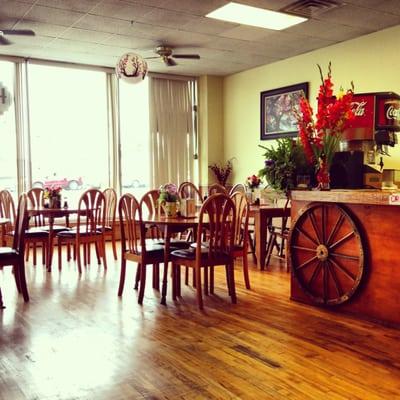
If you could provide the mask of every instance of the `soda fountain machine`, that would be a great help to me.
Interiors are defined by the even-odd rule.
[[[400,131],[400,96],[392,92],[380,92],[378,93],[369,93],[353,94],[353,110],[355,117],[343,134],[343,141],[341,145],[341,151],[335,154],[330,172],[332,188],[343,188],[354,189],[367,188],[390,189],[397,188],[394,184],[394,170],[384,170],[383,156],[389,156],[389,147],[393,147],[397,142],[396,132]]]

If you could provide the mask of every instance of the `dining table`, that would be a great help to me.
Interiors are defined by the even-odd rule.
[[[266,252],[266,247],[268,235],[268,226],[270,226],[273,218],[281,218],[290,216],[290,207],[281,207],[274,205],[251,205],[250,210],[249,217],[254,219],[254,228],[255,246],[255,250],[257,262],[257,267],[261,270],[265,270]]]

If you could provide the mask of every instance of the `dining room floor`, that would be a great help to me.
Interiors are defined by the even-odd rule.
[[[280,261],[274,257],[270,270],[261,272],[250,262],[251,291],[245,289],[239,263],[236,269],[238,304],[231,304],[227,293],[223,268],[216,268],[216,295],[206,297],[204,313],[197,309],[195,291],[191,286],[182,285],[182,297],[173,303],[168,286],[167,306],[159,305],[160,294],[152,288],[149,278],[143,306],[137,305],[137,293],[133,288],[135,265],[129,264],[123,297],[118,299],[119,263],[112,260],[112,249],[108,247],[108,271],[94,263],[79,276],[74,263],[64,262],[62,271],[46,272],[44,267],[27,264],[27,276],[31,299],[26,305],[17,294],[10,267],[0,271],[0,283],[6,308],[0,312],[0,400],[167,399],[344,399],[400,399],[400,331],[289,301],[289,275]]]

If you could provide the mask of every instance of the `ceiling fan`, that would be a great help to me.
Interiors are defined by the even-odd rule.
[[[5,29],[1,30],[0,28],[0,45],[9,45],[13,43],[4,36],[8,35],[12,35],[31,36],[35,36],[35,35],[34,31],[27,29],[17,29],[13,30]]]
[[[173,59],[200,59],[200,55],[196,54],[173,54],[173,49],[170,47],[166,45],[160,45],[153,51],[159,56],[155,57],[149,57],[146,59],[155,59],[160,57],[167,66],[173,66],[177,65],[176,61]]]

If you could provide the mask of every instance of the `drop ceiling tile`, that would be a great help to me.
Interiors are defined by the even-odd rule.
[[[333,22],[340,24],[356,27],[363,28],[366,26],[374,31],[400,24],[400,16],[381,12],[367,8],[355,6],[350,4],[343,7],[337,8],[321,14],[317,18],[321,20]]]
[[[51,23],[56,25],[69,26],[73,24],[79,20],[84,14],[80,13],[76,11],[66,10],[36,5],[23,17],[28,20],[32,20],[38,22]]]
[[[186,12],[194,15],[203,16],[229,2],[225,0],[184,0],[186,1],[178,0],[166,0],[162,7],[177,11]]]
[[[146,6],[142,4],[129,4],[123,1],[114,1],[112,2],[109,1],[105,2],[101,2],[95,7],[91,10],[90,14],[122,19],[131,21],[135,21],[154,10],[154,8]]]
[[[398,15],[400,15],[400,5],[398,0],[383,0],[385,1],[379,0],[346,0],[347,3],[350,3],[358,6],[367,8],[378,9],[382,12],[390,13]]]
[[[36,4],[49,7],[58,8],[66,10],[71,10],[83,12],[89,12],[100,0],[38,0]]]
[[[123,0],[127,3],[138,4],[142,4],[153,7],[153,6],[156,7],[163,8],[168,0]]]
[[[23,17],[24,15],[32,6],[31,4],[21,2],[17,1],[0,1],[0,21],[6,20],[9,19],[14,18],[18,19]]]
[[[196,20],[195,17],[188,14],[172,11],[167,10],[159,8],[155,8],[150,12],[141,17],[138,21],[153,25],[164,27],[177,28]]]
[[[259,41],[266,38],[271,35],[271,30],[255,27],[244,25],[239,25],[239,26],[221,33],[220,36],[236,39],[246,40],[253,41]]]
[[[109,45],[114,45],[118,47],[124,47],[134,49],[143,49],[154,48],[157,46],[157,42],[153,40],[148,39],[144,39],[133,36],[129,36],[121,35],[114,34],[109,36],[103,43]]]
[[[78,28],[69,28],[63,32],[60,36],[62,38],[72,40],[77,40],[85,42],[98,43],[103,43],[113,35],[110,33],[100,32],[89,30],[82,29]]]
[[[294,3],[297,0],[246,0],[244,1],[239,1],[240,3],[244,3],[251,6],[276,11],[278,11],[283,8],[290,4]]]
[[[226,31],[230,30],[235,27],[239,26],[239,24],[229,22],[221,21],[204,17],[196,17],[196,18],[187,23],[180,26],[182,30],[190,31],[200,33],[215,35],[221,34]]]
[[[159,43],[166,43],[170,44],[174,46],[202,46],[211,42],[214,40],[214,36],[185,31],[181,31],[168,29],[163,29],[158,33],[157,38]]]
[[[6,46],[12,48],[13,46],[17,47],[18,46],[25,46],[40,47],[49,45],[54,39],[55,38],[43,36],[25,36],[13,35],[12,37],[8,37],[12,44],[8,46]]]
[[[134,34],[135,32],[132,25],[129,21],[125,21],[118,19],[114,18],[110,18],[102,16],[92,15],[88,14],[81,18],[78,22],[74,24],[74,27],[84,29],[102,32],[117,33],[122,33],[130,34],[130,33]]]

